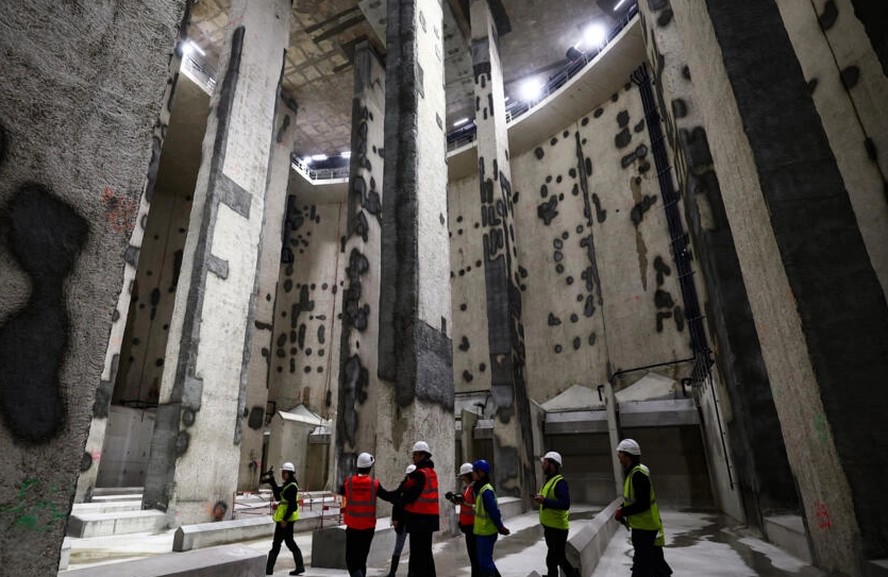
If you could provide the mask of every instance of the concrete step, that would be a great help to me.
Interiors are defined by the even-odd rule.
[[[106,503],[137,500],[141,502],[142,497],[142,493],[130,493],[132,494],[107,495],[93,496],[91,502],[98,503]]]
[[[131,500],[118,500],[114,500],[93,502],[89,503],[74,503],[72,510],[72,514],[103,513],[127,511],[136,511],[141,510],[141,499]]]
[[[95,487],[92,491],[92,496],[107,496],[126,495],[137,494],[141,495],[144,491],[144,487]]]
[[[68,528],[68,536],[82,538],[158,531],[165,525],[166,515],[160,511],[152,510],[140,510],[138,511],[124,511],[104,513],[94,513],[72,514],[69,519]]]
[[[812,560],[806,532],[802,518],[797,515],[777,515],[764,518],[765,532],[769,541],[785,551],[810,564]]]

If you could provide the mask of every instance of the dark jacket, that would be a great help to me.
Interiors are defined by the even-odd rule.
[[[428,468],[434,469],[434,464],[429,458],[416,464],[417,469],[408,475],[404,482],[404,488],[401,497],[401,506],[406,505],[417,500],[421,494],[425,483],[425,476],[419,469]],[[431,532],[440,530],[439,515],[410,513],[407,522],[407,528],[408,532]]]

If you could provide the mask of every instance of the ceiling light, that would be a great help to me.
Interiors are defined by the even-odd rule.
[[[535,100],[541,96],[543,91],[543,83],[537,78],[532,78],[524,81],[519,89],[519,93],[522,100],[529,101]]]
[[[201,47],[191,40],[186,40],[183,44],[182,50],[184,54],[188,54],[192,52],[197,52],[200,56],[205,56],[205,52]]]
[[[467,117],[455,121],[453,124],[453,127],[457,127],[462,125],[468,123],[470,119]]]
[[[325,154],[317,154],[310,156],[310,160],[313,161],[323,161],[328,159],[328,156]]]
[[[350,158],[351,156],[351,151],[343,151],[340,156],[343,158]]]
[[[600,24],[591,24],[584,32],[584,42],[587,47],[599,47],[605,43],[607,32],[606,28]]]
[[[617,11],[620,7],[625,1],[626,0],[619,0],[612,10]]]

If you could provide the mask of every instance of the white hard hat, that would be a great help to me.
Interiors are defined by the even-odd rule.
[[[416,466],[413,464],[411,464],[406,467],[405,474],[409,474],[408,475],[416,470]]]
[[[466,475],[467,474],[471,474],[473,471],[473,467],[471,463],[466,462],[461,465],[458,476]]]
[[[292,462],[286,462],[282,464],[281,469],[283,471],[295,472],[295,468]]]
[[[540,460],[551,460],[558,464],[560,468],[562,465],[562,459],[561,455],[557,452],[553,451],[548,451]]]
[[[628,454],[637,456],[641,454],[640,446],[635,440],[631,439],[623,439],[619,444],[616,449],[619,452],[623,452]]]
[[[413,452],[424,452],[430,455],[432,455],[428,444],[424,441],[417,441],[414,445],[412,449]]]
[[[365,452],[358,455],[357,460],[357,468],[368,468],[372,467],[375,461],[374,457],[369,453]]]

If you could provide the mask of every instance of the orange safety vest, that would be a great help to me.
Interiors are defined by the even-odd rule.
[[[405,505],[404,509],[410,513],[430,515],[439,515],[438,479],[434,468],[422,468],[417,470],[423,474],[424,478],[423,488],[419,497],[414,501]]]
[[[346,507],[344,513],[344,520],[347,527],[362,530],[376,528],[376,498],[379,481],[366,475],[356,475],[345,479]]]
[[[463,496],[463,502],[460,506],[458,524],[461,526],[468,526],[473,527],[475,514],[474,508],[475,498],[473,492],[473,485],[469,484],[464,491]]]

